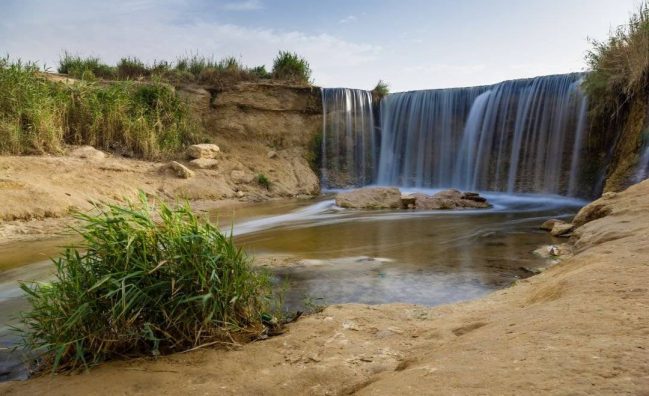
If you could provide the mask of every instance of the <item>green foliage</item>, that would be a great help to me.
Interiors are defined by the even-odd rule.
[[[121,59],[117,66],[117,77],[122,80],[131,79],[136,79],[146,77],[151,75],[152,70],[145,65],[142,61],[137,58],[133,57],[127,57]]]
[[[270,189],[271,183],[269,179],[264,174],[260,173],[259,175],[258,173],[255,179],[258,184],[268,190]]]
[[[88,144],[108,150],[124,151],[145,158],[159,158],[180,150],[186,144],[194,142],[197,124],[191,117],[187,104],[178,97],[172,87],[155,80],[145,84],[128,81],[124,81],[107,84],[85,81],[63,84],[47,80],[35,65],[12,62],[6,57],[0,61],[0,89],[4,94],[0,96],[0,153],[15,154],[59,152],[65,144]]]
[[[372,91],[373,97],[374,95],[377,99],[381,99],[389,94],[389,85],[385,82],[383,80],[379,80],[375,87]]]
[[[310,83],[311,75],[311,70],[308,62],[303,58],[298,55],[298,54],[286,51],[280,51],[278,55],[274,60],[272,71],[272,75],[275,79],[291,81],[307,84]]]
[[[233,245],[232,238],[224,235],[213,225],[199,221],[187,205],[173,209],[161,203],[156,210],[150,207],[142,194],[139,203],[125,206],[96,205],[97,215],[77,214],[84,224],[78,231],[84,241],[80,245],[67,248],[61,257],[55,260],[56,278],[50,283],[21,284],[32,309],[22,314],[24,347],[42,354],[43,362],[54,370],[86,367],[108,359],[130,356],[163,354],[221,342],[243,341],[255,338],[268,330],[263,324],[277,322],[266,310],[272,301],[269,276],[251,269],[248,257]]]
[[[627,25],[622,26],[615,30],[606,41],[592,41],[592,48],[588,53],[586,59],[591,69],[584,82],[584,88],[589,96],[592,115],[597,119],[605,120],[616,117],[619,113],[634,96],[646,92],[649,81],[649,3],[643,2],[638,11],[630,19]]]
[[[73,55],[67,52],[66,51],[59,62],[58,73],[67,74],[72,77],[80,79],[93,80],[96,78],[109,79],[114,79],[117,75],[116,68],[110,66],[101,62],[99,58],[93,57],[89,57],[83,58],[77,55]]]
[[[267,71],[265,67],[265,65],[261,65],[250,69],[250,73],[255,77],[259,79],[268,79],[272,78],[272,74]]]

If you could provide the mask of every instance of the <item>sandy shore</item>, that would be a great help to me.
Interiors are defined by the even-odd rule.
[[[202,350],[160,358],[108,363],[81,375],[44,376],[27,381],[0,384],[1,394],[103,395],[108,394],[233,394],[270,395],[301,394],[326,395],[347,394],[392,395],[407,392],[411,394],[646,394],[649,385],[649,182],[644,182],[616,195],[608,195],[586,207],[594,219],[578,228],[573,239],[576,255],[543,273],[479,300],[431,308],[397,304],[370,306],[353,304],[333,306],[290,325],[284,335],[229,350]]]

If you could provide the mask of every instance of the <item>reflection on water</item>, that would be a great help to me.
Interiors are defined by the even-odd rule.
[[[483,210],[414,212],[410,211],[365,211],[343,210],[334,206],[333,201],[324,197],[318,200],[280,201],[251,205],[210,213],[211,220],[218,220],[224,230],[233,230],[237,243],[254,255],[278,254],[295,256],[296,265],[275,270],[277,281],[289,285],[286,298],[289,309],[301,309],[305,297],[328,303],[358,302],[370,303],[407,302],[434,305],[478,297],[492,290],[506,286],[526,274],[521,268],[542,265],[530,252],[539,246],[551,242],[548,234],[537,230],[538,225],[547,218],[572,215],[583,202],[556,197],[518,196],[484,194],[494,205],[493,209]],[[27,308],[16,281],[45,280],[51,276],[54,268],[47,258],[56,254],[68,239],[18,243],[0,246],[0,349],[0,379],[7,375],[16,376],[16,355],[9,355],[7,348],[16,342],[16,337],[9,332],[9,326],[14,325],[17,312]]]
[[[306,260],[294,267],[275,270],[279,281],[288,282],[287,301],[291,308],[300,308],[304,299],[320,298],[328,303],[358,302],[363,303],[404,302],[435,305],[481,296],[489,291],[509,285],[517,279],[529,275],[522,267],[540,267],[545,263],[530,253],[539,246],[551,242],[547,233],[538,230],[538,225],[547,218],[571,215],[583,202],[555,197],[521,196],[485,194],[495,206],[490,210],[444,211],[415,212],[411,211],[365,211],[343,210],[335,208],[332,201],[324,201],[285,215],[255,220],[235,227],[236,241],[249,252],[259,255],[282,253],[319,261]]]

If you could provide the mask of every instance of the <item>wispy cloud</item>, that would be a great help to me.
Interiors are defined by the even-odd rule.
[[[353,22],[357,21],[357,17],[353,15],[350,15],[346,17],[339,20],[340,25],[341,24],[344,24]]]
[[[246,0],[244,1],[237,1],[226,3],[222,6],[224,10],[233,11],[250,11],[262,9],[263,7],[262,3],[258,0]]]

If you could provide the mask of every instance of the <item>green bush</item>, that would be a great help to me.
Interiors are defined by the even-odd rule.
[[[261,65],[250,69],[250,73],[255,77],[259,79],[268,79],[272,78],[272,74],[267,71],[264,65]]]
[[[269,179],[264,174],[260,173],[259,175],[258,173],[255,179],[258,184],[268,190],[270,189],[271,183]]]
[[[59,61],[58,72],[74,78],[91,80],[95,78],[109,79],[113,79],[117,77],[116,68],[110,66],[101,62],[99,58],[93,57],[89,57],[83,58],[77,55],[73,55],[67,52],[65,52],[63,56]]]
[[[309,64],[306,60],[295,53],[293,53],[286,51],[280,51],[278,55],[274,60],[272,71],[272,75],[275,79],[291,81],[307,84],[310,83],[311,75],[311,70]]]
[[[211,224],[200,222],[187,205],[173,209],[161,203],[155,211],[142,194],[140,203],[125,206],[97,205],[98,215],[77,214],[85,223],[78,231],[84,241],[80,245],[67,248],[61,257],[55,260],[56,278],[50,283],[20,284],[33,308],[21,316],[25,328],[21,330],[25,347],[41,354],[45,367],[50,366],[53,370],[86,367],[108,359],[130,356],[163,354],[221,342],[243,341],[253,339],[268,331],[263,322],[277,323],[267,311],[272,301],[269,276],[251,269],[249,260],[243,252],[235,247],[231,237],[227,237]]]
[[[54,153],[61,151],[64,144],[88,144],[105,149],[126,152],[143,158],[154,159],[164,157],[180,150],[186,145],[195,141],[198,124],[193,118],[186,103],[180,99],[171,86],[155,80],[145,84],[127,81],[103,84],[87,81],[65,84],[49,81],[35,65],[12,62],[7,58],[0,60],[0,91],[4,93],[0,98],[0,152],[5,154]]]
[[[121,59],[117,66],[117,77],[122,80],[129,79],[136,79],[146,77],[151,75],[151,69],[147,67],[144,63],[137,58],[133,57],[127,57]]]
[[[389,94],[389,85],[385,82],[383,80],[379,80],[378,82],[372,91],[372,95],[377,99],[381,99]]]
[[[649,3],[643,2],[638,11],[630,19],[627,25],[622,26],[615,30],[606,41],[592,41],[593,48],[587,53],[587,61],[592,71],[585,76],[584,86],[589,98],[592,115],[596,118],[603,119],[609,119],[614,117],[629,103],[631,98],[646,91],[649,84]]]

